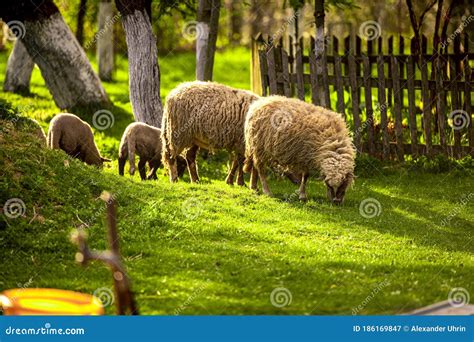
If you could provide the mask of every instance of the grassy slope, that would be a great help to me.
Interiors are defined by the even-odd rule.
[[[66,168],[64,154],[39,148],[29,135],[9,130],[9,134],[0,134],[0,191],[2,203],[8,198],[19,196],[27,205],[25,217],[10,219],[0,216],[7,223],[0,226],[0,259],[2,263],[0,289],[18,287],[32,279],[32,286],[66,288],[92,293],[99,288],[112,285],[109,273],[102,265],[94,264],[84,269],[73,263],[75,250],[68,240],[69,231],[83,222],[88,224],[90,246],[105,249],[104,210],[99,195],[104,189],[117,194],[122,248],[142,312],[148,314],[173,314],[177,310],[183,314],[349,314],[383,283],[381,289],[359,313],[395,313],[446,299],[451,287],[463,287],[474,293],[474,269],[472,235],[474,231],[472,198],[464,207],[456,204],[474,188],[473,174],[456,171],[444,174],[412,173],[400,168],[388,173],[374,168],[372,177],[360,177],[343,207],[333,207],[325,200],[323,184],[313,181],[309,185],[310,201],[304,205],[291,197],[295,187],[282,180],[272,180],[271,185],[278,198],[260,197],[245,189],[227,187],[222,180],[226,166],[221,163],[202,163],[203,184],[197,186],[182,182],[170,186],[162,173],[158,182],[143,183],[134,178],[116,176],[116,162],[101,171],[72,160]],[[116,106],[116,123],[110,130],[95,133],[99,147],[109,156],[114,156],[122,130],[132,119],[128,102],[126,64],[121,60],[116,83],[104,84]],[[40,121],[44,128],[57,111],[36,69],[31,89],[36,96],[28,98],[1,92],[0,97],[24,108],[24,112]],[[216,58],[216,80],[242,87],[248,87],[248,51],[226,52]],[[192,55],[172,55],[161,59],[164,95],[178,82],[193,78]],[[367,220],[359,214],[359,203],[369,197],[377,198],[382,206],[381,216]],[[281,309],[272,306],[268,297],[275,287],[286,287],[292,294],[292,304]],[[459,212],[445,228],[440,226],[441,221],[454,211]],[[3,75],[6,57],[1,54],[0,75]]]

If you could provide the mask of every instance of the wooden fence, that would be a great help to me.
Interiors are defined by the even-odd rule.
[[[421,155],[431,156],[438,154],[459,158],[469,155],[474,156],[474,131],[472,119],[473,109],[471,97],[474,90],[474,53],[469,52],[469,38],[466,32],[455,36],[442,54],[429,53],[426,37],[422,36],[419,54],[415,54],[414,39],[389,37],[386,41],[381,38],[366,41],[357,36],[343,39],[343,49],[337,37],[326,37],[326,52],[322,57],[323,70],[318,73],[313,38],[308,41],[292,41],[291,37],[272,44],[260,37],[254,41],[252,52],[252,80],[255,91],[260,91],[262,95],[277,94],[298,98],[333,109],[343,115],[353,131],[354,142],[359,152],[366,152],[378,158],[403,160],[405,155],[410,154],[414,157]],[[393,50],[396,41],[398,52]],[[445,46],[441,40],[440,46]]]

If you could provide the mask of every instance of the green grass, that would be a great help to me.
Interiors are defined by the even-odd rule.
[[[20,287],[31,279],[30,286],[65,288],[93,294],[99,288],[112,286],[110,272],[97,262],[84,268],[74,263],[75,247],[68,241],[71,230],[86,223],[91,248],[106,249],[104,203],[98,198],[104,189],[117,196],[121,247],[141,312],[148,314],[350,314],[361,304],[358,314],[389,314],[398,313],[446,299],[451,288],[462,287],[474,294],[473,199],[474,180],[472,170],[459,168],[440,174],[416,171],[407,167],[386,167],[367,158],[359,162],[359,177],[340,208],[333,206],[326,200],[324,185],[313,179],[309,185],[310,202],[301,203],[292,195],[296,187],[284,180],[272,176],[270,185],[276,196],[271,198],[255,194],[246,188],[230,187],[223,182],[226,166],[220,154],[200,163],[203,183],[195,186],[185,182],[170,185],[162,172],[157,182],[141,182],[137,177],[118,177],[116,161],[100,170],[69,159],[61,152],[41,148],[29,133],[14,130],[10,122],[2,121],[0,135],[0,199],[21,198],[26,205],[25,215],[16,219],[0,216],[0,259],[2,263],[0,289]],[[115,124],[110,130],[95,133],[96,142],[105,155],[115,158],[122,129],[133,119],[128,99],[126,62],[120,58],[116,82],[104,84],[115,105]],[[24,114],[37,119],[45,129],[57,110],[37,70],[34,71],[31,97],[0,93],[0,98],[22,107]],[[216,58],[216,80],[235,86],[248,87],[248,69],[249,53],[245,50],[220,52]],[[179,82],[193,79],[193,54],[179,54],[160,58],[163,97]],[[381,203],[381,215],[366,219],[359,212],[360,202],[372,197]],[[271,305],[270,294],[279,286],[291,291],[292,303],[282,308]],[[0,75],[4,74],[6,55],[0,56]],[[464,205],[459,201],[471,195]],[[112,314],[113,306],[106,308]]]

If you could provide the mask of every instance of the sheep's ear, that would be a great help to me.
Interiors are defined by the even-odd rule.
[[[107,158],[101,157],[101,160],[104,162],[111,162],[112,160]]]

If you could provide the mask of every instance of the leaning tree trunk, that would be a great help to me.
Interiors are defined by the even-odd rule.
[[[29,91],[31,75],[34,67],[34,63],[22,42],[18,39],[15,43],[14,47],[8,59],[3,91],[21,94],[28,94]]]
[[[198,22],[196,48],[196,78],[199,80],[206,80],[204,81],[212,80],[214,60],[218,30],[218,25],[220,9],[220,0],[199,0],[198,14],[197,17]]]
[[[152,31],[151,23],[146,10],[144,0],[116,0],[116,6],[122,16],[122,22],[126,37],[129,65],[129,76],[130,98],[135,118],[138,121],[147,123],[156,127],[161,127],[162,111],[162,104],[160,96],[160,72],[158,62],[156,39]]]
[[[62,17],[52,0],[18,0],[14,2],[8,2],[8,5],[3,5],[2,19],[6,22],[18,23],[18,21],[22,23],[23,29],[18,31],[20,39],[34,62],[39,67],[46,84],[57,106],[61,109],[74,109],[85,108],[90,110],[102,107],[110,103],[98,77],[94,72],[83,50]]]
[[[99,28],[97,42],[97,53],[99,69],[99,76],[102,81],[111,81],[113,73],[114,66],[113,21],[114,10],[112,0],[101,0],[99,4]]]

